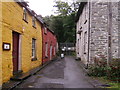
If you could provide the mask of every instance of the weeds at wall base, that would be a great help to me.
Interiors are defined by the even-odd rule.
[[[88,74],[90,76],[94,77],[99,78],[103,77],[105,80],[109,80],[112,84],[117,85],[119,82],[120,84],[120,59],[113,59],[108,67],[107,64],[105,60],[104,58],[104,60],[100,59],[95,59],[95,61],[94,65],[90,65],[88,69],[89,69]]]

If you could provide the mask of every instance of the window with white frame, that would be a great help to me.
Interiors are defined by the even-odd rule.
[[[46,41],[45,46],[45,57],[48,57],[48,43]]]
[[[33,15],[32,20],[32,26],[36,28],[36,19]]]
[[[48,28],[44,27],[44,34],[47,34],[47,29]]]
[[[23,20],[27,22],[28,22],[27,11],[23,6]]]
[[[35,61],[36,57],[36,39],[32,38],[32,59],[34,59]]]

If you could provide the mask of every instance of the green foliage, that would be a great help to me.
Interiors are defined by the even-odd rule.
[[[115,83],[111,82],[113,83],[108,83],[112,86],[109,88],[114,88],[115,89],[116,88],[116,90],[119,90],[117,89],[118,87],[120,90],[120,83]],[[110,89],[112,90],[114,89]]]
[[[48,24],[46,25],[49,25],[49,28],[54,31],[57,37],[58,41],[58,43],[70,42],[73,43],[75,42],[75,36],[76,38],[75,34],[76,36],[75,32],[76,32],[75,26],[76,28],[75,23],[75,17],[79,4],[78,2],[73,2],[72,4],[68,4],[68,2],[58,1],[54,2],[57,4],[53,6],[56,7],[57,7],[57,11],[58,15],[56,16],[52,16],[54,15],[44,17],[44,21]]]
[[[61,15],[64,16],[68,15],[71,11],[71,9],[68,3],[66,2],[58,1],[54,2],[57,4],[53,6],[56,7],[57,7],[57,12],[56,13]]]
[[[107,61],[105,61],[101,59],[102,60],[98,59],[95,59],[95,64],[90,66],[89,68],[89,72],[88,75],[91,76],[95,76],[99,77],[106,76],[109,80],[113,81],[117,81],[120,82],[120,59],[113,59],[108,67],[106,63],[105,62]]]

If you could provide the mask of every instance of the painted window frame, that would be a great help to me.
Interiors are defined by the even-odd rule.
[[[36,27],[36,19],[34,15],[32,18],[32,25],[35,29]]]
[[[37,60],[36,55],[36,39],[34,38],[32,38],[32,61],[33,61]]]
[[[28,22],[28,14],[26,8],[23,7],[23,19],[27,24]]]
[[[46,41],[45,46],[45,57],[48,58],[48,43]]]
[[[47,29],[48,28],[44,27],[44,34],[47,34]]]

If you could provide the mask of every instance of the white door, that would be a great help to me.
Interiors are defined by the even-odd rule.
[[[50,60],[52,60],[52,46],[50,46]]]

